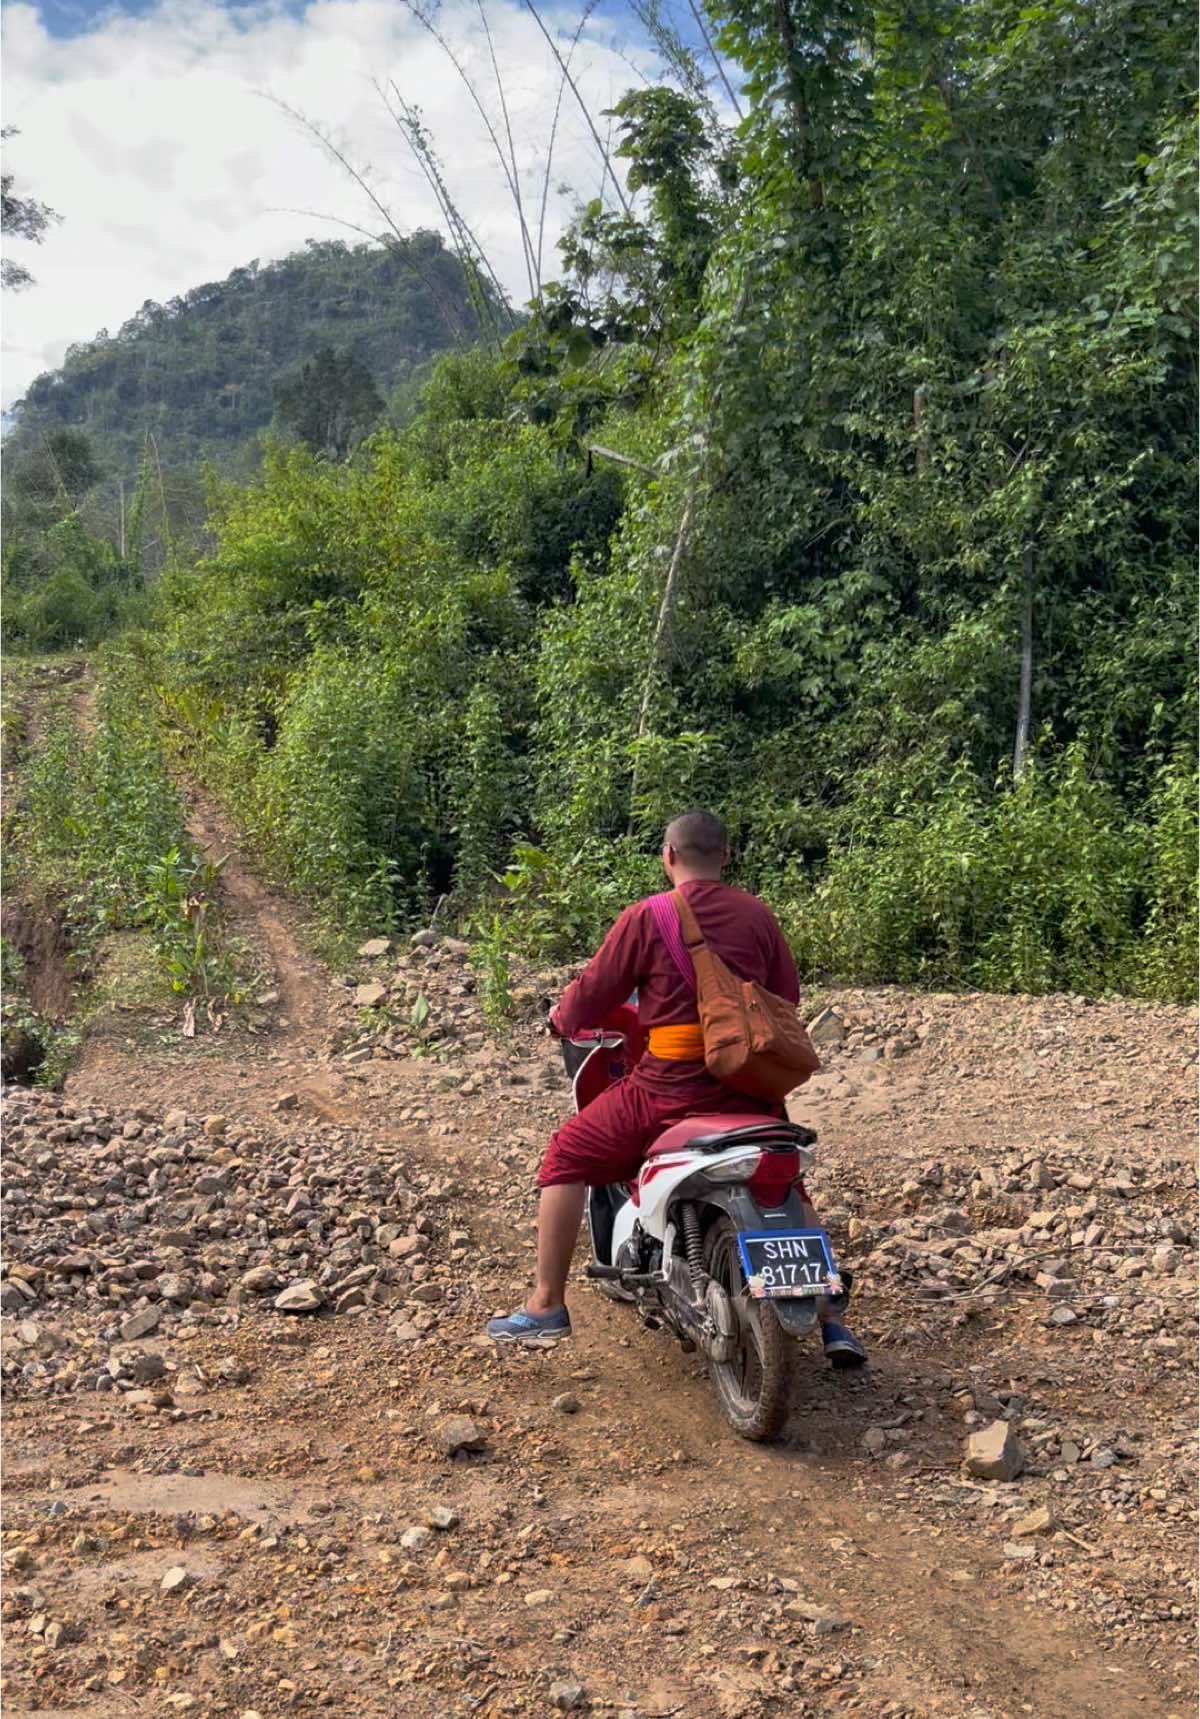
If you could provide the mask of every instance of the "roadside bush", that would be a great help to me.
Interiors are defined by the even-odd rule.
[[[560,960],[591,953],[626,905],[664,886],[658,854],[646,852],[645,845],[631,838],[593,839],[568,850],[549,852],[525,843],[515,844],[509,867],[504,874],[506,930],[512,948],[531,957]]]
[[[93,727],[82,733],[73,712],[61,711],[50,722],[23,770],[14,844],[18,866],[61,893],[74,944],[86,952],[96,937],[116,929],[148,930],[163,969],[174,991],[237,997],[242,990],[235,963],[225,946],[214,912],[217,869],[204,860],[187,837],[179,793],[169,773],[150,691],[134,653],[113,646],[101,657]]]
[[[132,663],[116,650],[100,662],[93,733],[81,735],[73,714],[64,711],[53,719],[29,761],[24,777],[20,813],[23,847],[32,859],[75,888],[75,917],[84,912],[98,930],[140,924],[145,912],[145,881],[151,866],[184,838],[180,797],[169,775],[152,708],[139,685]]]
[[[145,613],[146,601],[142,578],[130,564],[122,560],[111,545],[90,534],[75,514],[49,527],[32,553],[28,540],[15,531],[13,540],[5,546],[2,593],[4,642],[6,649],[23,652],[51,652],[91,646],[140,620]]]
[[[251,833],[274,868],[327,912],[354,926],[391,924],[395,907],[410,907],[427,885],[430,866],[430,786],[421,755],[432,739],[427,725],[414,723],[407,697],[408,679],[393,654],[362,657],[335,646],[316,650],[279,704],[279,738],[273,749],[256,753],[251,791],[244,797]]]
[[[1187,999],[1195,987],[1195,786],[1181,766],[1163,772],[1157,815],[1148,824],[1131,820],[1110,789],[1090,776],[1081,743],[1027,770],[1019,784],[987,793],[964,764],[932,802],[903,804],[834,848],[821,875],[805,884],[796,867],[775,879],[776,897],[802,972],[809,979],[977,988],[1035,993],[1069,989],[1092,995],[1123,990]]]
[[[1181,1001],[1194,1001],[1200,964],[1200,924],[1197,861],[1200,832],[1197,810],[1200,799],[1200,774],[1183,758],[1160,769],[1149,804],[1143,851],[1143,873],[1148,902],[1144,927],[1125,981],[1133,992]]]

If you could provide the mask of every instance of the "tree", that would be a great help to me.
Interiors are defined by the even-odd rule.
[[[68,511],[97,483],[101,475],[101,469],[91,442],[84,432],[64,428],[50,430],[14,459],[6,488],[32,501],[62,503]]]
[[[14,175],[7,170],[0,174],[0,230],[6,238],[17,237],[41,244],[50,224],[61,219],[57,212],[45,204],[31,198],[22,198],[13,191]],[[6,288],[17,289],[33,284],[34,278],[28,268],[6,256],[0,263],[0,283]],[[17,134],[17,127],[5,127],[0,133],[0,138],[6,139]]]
[[[714,238],[712,199],[702,183],[701,170],[713,150],[704,126],[702,109],[696,100],[667,87],[652,87],[627,93],[610,112],[620,123],[621,140],[615,154],[629,163],[627,180],[630,191],[649,190],[657,268],[664,295],[678,314],[685,320],[695,307]]]
[[[339,462],[379,423],[385,408],[370,371],[353,354],[326,347],[291,376],[276,383],[274,391],[277,420],[282,427],[317,453]]]

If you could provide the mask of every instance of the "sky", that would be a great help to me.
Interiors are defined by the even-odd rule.
[[[36,285],[4,296],[0,389],[6,410],[38,373],[59,365],[69,345],[118,328],[149,299],[161,302],[251,261],[280,257],[311,238],[358,237],[338,221],[380,232],[383,222],[360,190],[280,103],[318,123],[361,168],[401,231],[440,226],[433,199],[374,85],[393,81],[404,98],[417,104],[442,159],[447,182],[515,300],[528,299],[511,202],[486,130],[453,66],[400,0],[126,0],[120,5],[93,5],[90,0],[8,0],[3,12],[3,123],[20,131],[3,146],[17,192],[50,204],[62,217],[39,247],[14,240],[8,254],[32,269]],[[545,151],[560,78],[550,52],[522,0],[485,0],[527,191],[540,197]],[[652,68],[652,57],[620,0],[594,11],[571,64],[594,113],[610,105]],[[570,214],[575,194],[595,196],[600,184],[597,154],[578,108],[568,96],[563,105],[554,160],[547,255]],[[438,23],[480,86],[494,122],[500,113],[476,0],[443,0]],[[565,39],[575,31],[579,10],[546,4],[541,14]]]

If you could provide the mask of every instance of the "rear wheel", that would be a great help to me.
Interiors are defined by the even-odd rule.
[[[761,1441],[776,1436],[787,1418],[791,1380],[791,1347],[768,1301],[753,1298],[747,1290],[734,1225],[723,1216],[708,1231],[703,1249],[706,1268],[728,1297],[733,1308],[736,1332],[729,1361],[709,1361],[710,1375],[723,1413],[735,1430],[746,1439]]]

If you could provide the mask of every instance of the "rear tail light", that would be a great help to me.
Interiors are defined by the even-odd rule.
[[[717,1182],[738,1181],[749,1181],[756,1172],[762,1156],[757,1148],[717,1163],[711,1163],[704,1166],[704,1174],[708,1180]]]
[[[801,1169],[799,1152],[794,1149],[764,1152],[760,1157],[758,1165],[748,1179],[748,1189],[760,1207],[771,1208],[784,1204]]]

